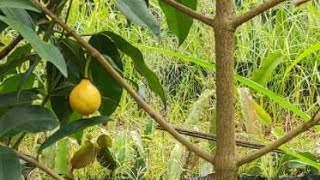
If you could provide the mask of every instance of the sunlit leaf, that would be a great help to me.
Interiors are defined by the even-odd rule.
[[[56,66],[64,76],[67,76],[67,69],[65,61],[62,55],[58,49],[54,46],[48,43],[46,43],[39,38],[35,31],[26,25],[20,22],[13,19],[10,19],[3,16],[0,16],[0,20],[4,22],[17,31],[30,43],[33,48],[39,55],[41,57],[46,60],[47,60]]]
[[[254,72],[253,73],[251,77],[252,80],[262,85],[265,85],[272,77],[274,71],[282,61],[283,60],[282,56],[282,52],[279,50],[269,54],[262,62],[262,64],[258,70]]]

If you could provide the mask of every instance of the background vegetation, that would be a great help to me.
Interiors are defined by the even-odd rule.
[[[282,135],[290,130],[311,114],[320,103],[320,84],[319,31],[320,5],[315,2],[310,2],[297,8],[290,4],[285,4],[256,18],[239,29],[236,34],[236,64],[235,68],[238,76],[235,88],[237,93],[236,112],[237,138],[248,141],[263,144]],[[73,0],[68,20],[68,24],[84,37],[106,30],[115,32],[140,49],[143,53],[146,63],[159,77],[167,95],[167,108],[164,108],[160,98],[150,91],[147,87],[147,81],[136,76],[132,62],[125,57],[124,66],[125,77],[138,82],[138,91],[143,98],[165,116],[171,124],[191,130],[207,132],[209,126],[211,134],[215,132],[215,128],[209,125],[214,121],[215,83],[211,78],[215,76],[214,55],[214,32],[209,28],[194,22],[186,41],[180,46],[176,37],[169,31],[165,22],[165,18],[156,0],[149,1],[152,13],[161,23],[161,39],[154,36],[148,29],[135,25],[128,26],[125,16],[116,9],[113,1],[97,0],[85,3],[81,0]],[[202,176],[212,172],[212,165],[196,157],[177,142],[170,138],[168,134],[156,128],[155,122],[124,92],[116,111],[112,115],[112,119],[105,128],[95,127],[86,129],[82,140],[96,138],[102,132],[110,136],[112,140],[110,151],[118,165],[112,176],[121,179],[177,179],[181,177]],[[267,177],[292,176],[310,173],[319,171],[318,156],[319,128],[316,127],[285,145],[282,149],[286,154],[272,153],[240,168],[241,174],[259,175]],[[96,162],[87,167],[76,171],[74,175],[80,179],[101,179],[112,175]],[[28,134],[20,146],[20,150],[34,156],[40,143],[45,138],[43,134]],[[62,145],[51,147],[44,151],[42,161],[53,167],[60,173],[64,174],[65,168],[59,166],[60,156],[52,156],[53,149]],[[198,10],[208,15],[214,13],[214,2],[210,0],[199,3]],[[190,140],[208,151],[214,151],[215,143],[189,137]],[[1,34],[0,40],[5,46],[12,40],[16,33],[9,30]],[[237,12],[250,9],[252,5],[263,1],[253,0],[248,3],[237,2]],[[62,144],[68,141],[72,144],[65,143],[73,150],[67,153],[71,156],[79,147],[74,139],[69,138],[58,143]],[[34,72],[36,78],[43,75],[43,64],[39,64]],[[32,173],[33,178],[46,179],[45,175],[37,170]],[[251,88],[249,79],[261,85],[266,89]],[[30,64],[26,63],[15,70],[21,73],[28,69]],[[0,77],[0,90],[9,76]],[[241,154],[247,154],[251,151],[241,147]],[[287,101],[299,109],[289,108]],[[60,150],[65,152],[68,147]],[[257,102],[252,104],[252,98]],[[66,14],[66,8],[62,14]],[[59,155],[59,149],[55,151]]]

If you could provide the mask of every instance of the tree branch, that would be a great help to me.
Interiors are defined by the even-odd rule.
[[[256,16],[268,10],[285,1],[286,0],[269,0],[268,2],[264,2],[260,5],[257,6],[245,13],[241,15],[236,17],[232,20],[232,24],[234,28],[236,28],[240,26],[242,24],[250,20]]]
[[[311,0],[294,0],[293,2],[295,6],[298,6],[303,4]]]
[[[278,148],[282,145],[286,143],[297,136],[306,131],[310,128],[318,124],[320,120],[320,114],[318,114],[319,110],[317,110],[315,114],[313,116],[309,121],[302,124],[287,134],[273,142],[273,143],[261,149],[254,152],[249,155],[238,160],[237,165],[238,167],[244,164],[254,160]]]
[[[19,151],[16,150],[11,148],[0,142],[0,145],[4,146],[9,148],[16,153],[19,158],[26,161],[31,163],[45,172],[52,177],[57,180],[64,180],[64,178],[59,175],[54,171],[48,167],[44,165],[39,162],[34,158],[32,157],[19,152]]]
[[[0,53],[0,60],[1,60],[9,54],[16,46],[23,38],[20,34],[19,36],[18,36],[10,42],[10,44],[3,49]]]
[[[44,13],[51,17],[53,21],[54,21],[58,24],[64,29],[84,47],[90,54],[96,60],[104,67],[106,71],[110,73],[110,74],[131,96],[137,103],[141,107],[159,124],[170,134],[178,141],[191,151],[192,151],[197,155],[206,160],[210,162],[213,162],[214,157],[208,153],[204,151],[190,142],[177,132],[171,125],[167,123],[165,119],[140,97],[134,90],[123,78],[110,64],[101,53],[87,42],[79,35],[61,20],[58,17],[45,7],[42,6],[37,0],[33,0],[34,3],[41,8]]]
[[[181,134],[186,135],[192,137],[208,140],[212,141],[216,141],[216,136],[215,134],[201,133],[203,132],[194,131],[178,127],[174,127],[176,131],[180,133]],[[236,145],[239,146],[246,148],[255,149],[260,149],[265,147],[265,145],[261,144],[254,143],[246,141],[240,140],[236,140]],[[278,153],[283,153],[283,151],[279,149],[276,149],[272,151]],[[160,126],[155,127],[160,130],[165,130]]]
[[[179,11],[188,15],[194,19],[198,20],[212,27],[214,26],[213,19],[210,18],[204,15],[198,13],[190,8],[183,5],[174,0],[162,0],[162,1],[178,10]]]

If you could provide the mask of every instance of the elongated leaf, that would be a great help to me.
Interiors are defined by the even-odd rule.
[[[4,22],[17,31],[29,42],[34,49],[39,55],[42,58],[47,60],[56,66],[64,76],[67,76],[67,69],[65,61],[62,55],[58,49],[54,46],[43,41],[37,36],[36,32],[26,25],[20,22],[13,19],[10,19],[3,16],[0,16],[0,20]]]
[[[23,106],[21,106],[15,107],[6,112],[1,118],[0,121],[0,136],[3,135],[11,136],[16,134],[20,132],[28,132],[33,133],[46,131],[51,130],[58,126],[58,122],[55,116],[47,109],[41,106],[27,105]]]
[[[36,93],[31,91],[21,91],[18,97],[18,92],[13,92],[2,94],[0,96],[0,109],[2,108],[6,108],[14,106],[30,104],[35,100],[38,98]]]
[[[148,27],[156,36],[160,36],[160,26],[156,19],[152,16],[147,7],[146,1],[142,0],[116,0],[115,2],[120,11],[127,16],[127,18],[131,20],[132,22],[142,26]]]
[[[193,22],[193,19],[189,16],[179,11],[175,8],[167,4],[161,0],[159,0],[159,4],[165,15],[169,29],[178,37],[179,41],[179,45],[181,45],[187,37]],[[195,10],[197,5],[197,0],[180,0],[176,2],[178,2],[185,6]]]
[[[164,55],[173,57],[178,58],[184,61],[188,62],[193,63],[209,70],[215,70],[215,64],[211,63],[208,61],[204,59],[198,58],[185,54],[178,52],[165,49],[163,49],[155,47],[143,45],[137,44],[134,45],[143,50],[144,50],[156,52]]]
[[[0,0],[0,8],[17,8],[30,10],[36,12],[41,12],[41,10],[33,4],[31,0]]]
[[[181,159],[183,155],[183,151],[184,152],[182,147],[180,144],[176,143],[174,147],[171,151],[170,156],[168,159],[167,165],[168,169],[164,176],[164,180],[180,179],[181,175],[183,171],[182,167],[177,164],[181,164]]]
[[[313,53],[314,53],[320,50],[320,43],[317,43],[306,49],[292,62],[290,66],[286,68],[283,78],[286,78],[292,69],[300,62],[307,57]],[[283,79],[282,81],[284,81]]]
[[[102,102],[99,111],[102,115],[110,116],[115,110],[117,108],[121,98],[123,90],[123,87],[117,83],[117,81],[107,72],[105,70],[97,61],[92,61],[90,65],[90,69],[93,82],[99,90],[102,96]],[[114,66],[123,72],[123,66],[121,58],[116,45],[106,36],[101,34],[97,34],[92,36],[89,41],[90,45],[91,44],[103,54],[108,56],[110,61],[113,61]]]
[[[304,120],[307,120],[311,117],[293,104],[289,102],[285,99],[279,96],[275,93],[265,88],[259,84],[258,84],[255,82],[238,75],[234,78],[236,78],[236,80],[243,84],[244,84],[257,91],[267,96],[274,101],[283,107],[288,109],[293,112]]]
[[[320,170],[320,163],[317,162],[312,160],[312,159],[307,158],[309,157],[303,156],[303,155],[291,150],[288,148],[284,146],[281,146],[279,149],[283,150],[286,154],[290,155],[298,159],[307,165],[311,166],[317,169],[318,170]]]
[[[263,123],[267,125],[271,125],[272,124],[272,120],[271,116],[267,113],[263,107],[259,105],[255,100],[254,103],[254,107],[256,111]]]
[[[60,174],[69,175],[71,168],[69,165],[70,152],[71,144],[69,140],[70,139],[65,139],[57,143],[55,157],[55,171]]]
[[[0,145],[0,180],[17,180],[21,179],[22,174],[21,167],[19,163],[19,160],[15,152],[12,150],[6,147]]]
[[[132,45],[120,36],[114,33],[109,31],[106,31],[102,33],[104,34],[111,38],[113,41],[121,51],[127,55],[132,59],[134,64],[134,68],[146,79],[152,91],[156,93],[156,94],[160,96],[165,106],[166,106],[166,97],[164,91],[160,82],[158,78],[155,73],[148,68],[145,63],[144,60],[143,56],[140,50]]]
[[[272,77],[272,75],[274,71],[281,62],[282,62],[283,58],[281,57],[282,53],[280,50],[277,51],[270,54],[263,60],[262,64],[258,70],[253,73],[251,79],[256,82],[262,85],[265,85]]]
[[[77,120],[63,126],[61,126],[59,130],[58,130],[47,139],[40,147],[38,151],[40,152],[44,149],[48,147],[59,140],[73,133],[84,129],[88,127],[108,122],[110,119],[106,116],[97,116],[99,117],[94,117],[85,119]]]
[[[26,10],[22,9],[10,8],[1,8],[1,10],[5,16],[9,19],[12,19],[20,22],[23,23],[33,29],[34,29],[34,23],[31,17]]]

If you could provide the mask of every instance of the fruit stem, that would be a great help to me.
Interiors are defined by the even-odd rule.
[[[89,78],[89,66],[91,61],[91,57],[89,57],[86,61],[84,75],[85,78]]]

